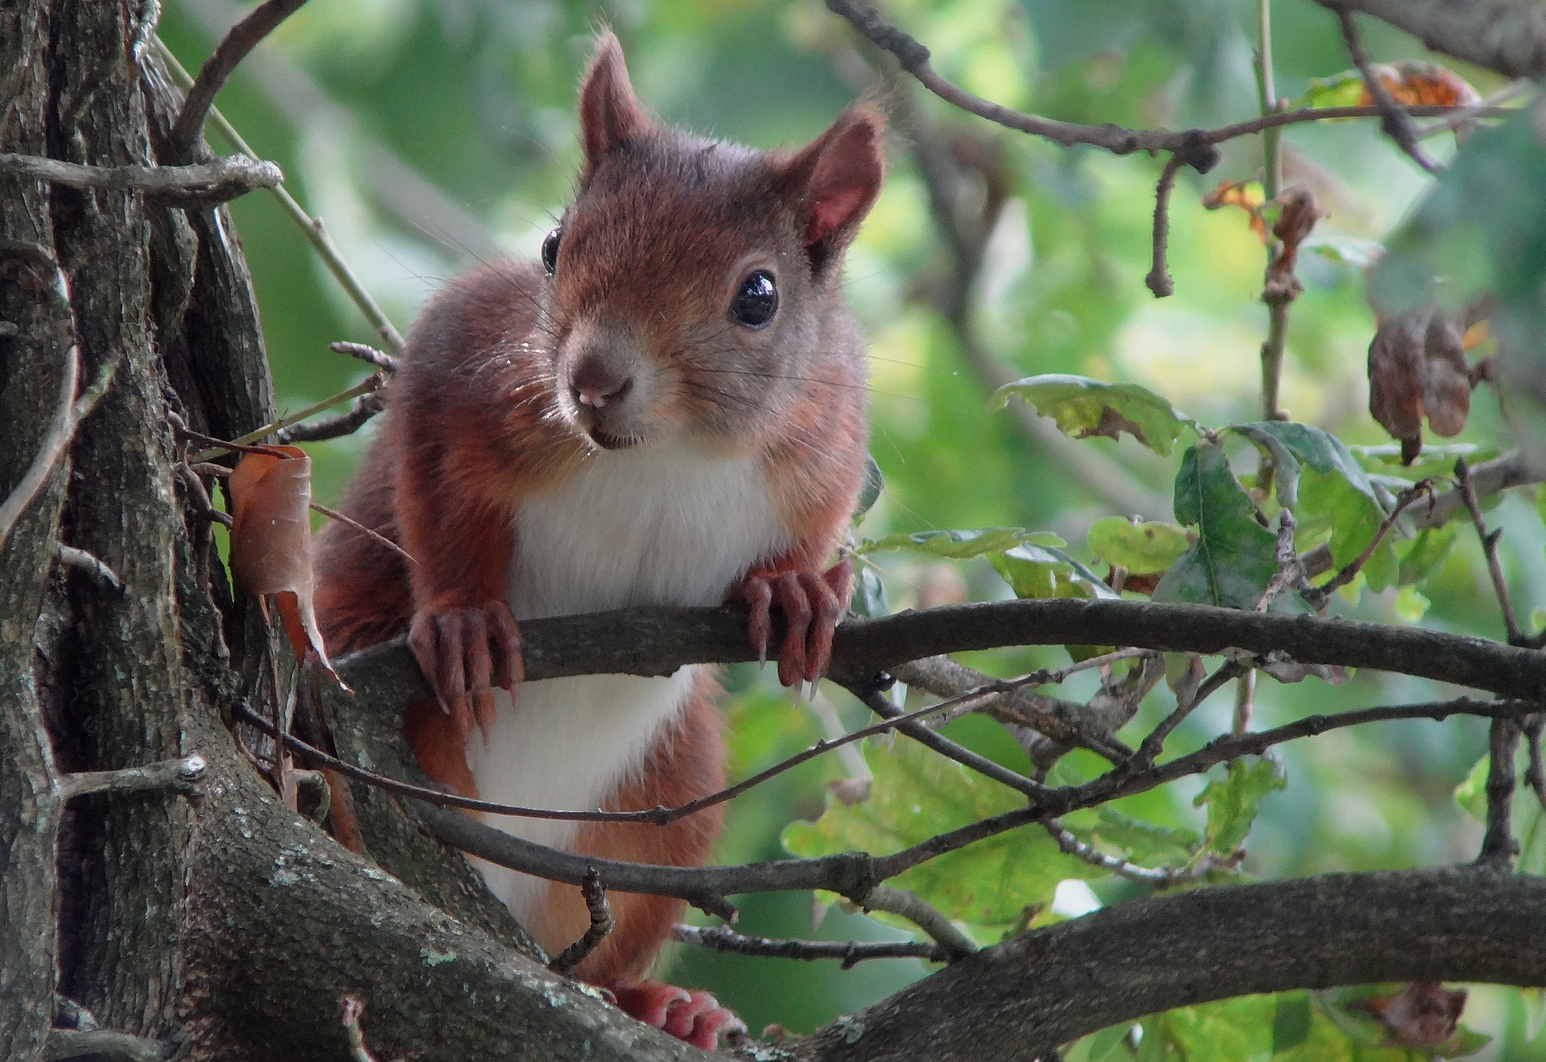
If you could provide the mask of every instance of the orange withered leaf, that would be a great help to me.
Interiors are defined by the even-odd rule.
[[[1283,190],[1273,201],[1280,208],[1272,230],[1280,242],[1279,251],[1267,272],[1265,288],[1297,294],[1302,288],[1295,275],[1298,249],[1318,220],[1326,216],[1327,212],[1317,204],[1312,193],[1306,189],[1295,186]]]
[[[1480,94],[1460,76],[1436,63],[1409,60],[1388,64],[1377,64],[1371,68],[1395,101],[1406,106],[1436,106],[1457,107],[1470,106],[1480,101]],[[1367,106],[1373,103],[1366,88],[1358,100],[1358,105]]]
[[[309,508],[311,460],[299,448],[287,446],[246,453],[231,474],[227,485],[232,499],[231,570],[238,587],[262,600],[271,594],[298,661],[314,658],[333,681],[345,688],[328,661],[313,609],[313,576],[311,564]]]
[[[1264,194],[1259,181],[1239,182],[1221,181],[1212,191],[1204,194],[1201,201],[1205,209],[1214,210],[1224,206],[1235,206],[1245,211],[1250,219],[1250,227],[1264,243],[1267,238],[1267,229],[1259,211],[1264,201]]]

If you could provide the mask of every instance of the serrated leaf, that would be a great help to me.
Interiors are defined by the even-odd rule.
[[[1270,754],[1249,760],[1236,760],[1227,764],[1224,778],[1211,781],[1194,800],[1194,806],[1207,806],[1208,822],[1204,843],[1207,850],[1224,857],[1232,856],[1242,845],[1254,821],[1260,800],[1269,793],[1287,787],[1286,775],[1280,762]]]
[[[1093,555],[1114,567],[1122,567],[1132,574],[1148,574],[1166,571],[1191,544],[1185,528],[1175,524],[1151,521],[1132,522],[1122,517],[1108,517],[1093,521],[1087,534],[1087,544]]]
[[[1271,1050],[1274,1055],[1286,1052],[1298,1046],[1308,1038],[1311,1026],[1311,1011],[1308,999],[1301,993],[1289,993],[1278,997],[1277,1006],[1273,1017]]]
[[[1182,864],[1190,860],[1203,840],[1195,831],[1169,828],[1136,819],[1103,805],[1099,810],[1097,824],[1086,832],[1115,846],[1124,852],[1129,861],[1143,865]]]
[[[1076,438],[1103,436],[1116,440],[1125,431],[1158,455],[1169,456],[1181,429],[1190,422],[1175,410],[1167,400],[1139,385],[1127,383],[1115,384],[1075,375],[1052,374],[1026,378],[1000,387],[990,396],[989,409],[1002,408],[1011,396],[1018,397],[1034,406],[1039,414],[1053,418],[1062,432]]]
[[[1233,430],[1245,436],[1258,446],[1271,461],[1275,477],[1275,492],[1278,502],[1283,508],[1291,510],[1296,509],[1300,466],[1298,459],[1288,445],[1283,442],[1278,433],[1265,430],[1259,423],[1236,426]]]
[[[811,857],[858,849],[877,855],[891,854],[945,832],[1025,805],[1023,796],[911,741],[898,741],[889,749],[870,744],[862,751],[874,777],[869,800],[846,807],[828,795],[825,812],[816,822],[793,822],[783,833],[784,846],[794,855]],[[1011,926],[1029,904],[1049,904],[1059,881],[1070,878],[1087,879],[1102,875],[1100,870],[1062,853],[1042,828],[1030,825],[979,842],[906,871],[887,884],[916,893],[951,918],[979,926],[1000,927]]]
[[[1205,440],[1187,449],[1176,481],[1174,507],[1178,520],[1197,526],[1198,540],[1166,573],[1155,589],[1154,600],[1206,604],[1245,609],[1253,609],[1277,569],[1275,536],[1257,521],[1255,506],[1236,480],[1220,447]],[[1278,601],[1292,601],[1287,595],[1279,595]]]
[[[1066,543],[1058,536],[1050,532],[1032,532],[1022,528],[1001,527],[966,530],[936,530],[889,535],[877,540],[864,540],[854,551],[860,554],[905,550],[945,559],[967,559],[989,554],[1000,553],[1025,543],[1047,546],[1062,546]]]

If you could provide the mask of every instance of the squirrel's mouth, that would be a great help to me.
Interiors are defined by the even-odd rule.
[[[612,451],[626,449],[643,442],[642,437],[632,436],[618,436],[610,434],[593,426],[588,433],[590,437],[597,445],[606,450]]]

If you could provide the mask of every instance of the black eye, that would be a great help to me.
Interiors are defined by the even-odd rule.
[[[562,227],[558,227],[549,232],[545,238],[541,248],[541,260],[547,275],[553,277],[556,267],[559,248],[562,235]]]
[[[777,308],[778,296],[773,276],[765,270],[758,270],[751,273],[742,283],[732,302],[729,313],[736,322],[751,328],[761,328],[772,320]]]

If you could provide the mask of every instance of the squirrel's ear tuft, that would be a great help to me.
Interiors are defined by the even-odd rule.
[[[802,237],[815,272],[821,272],[827,260],[847,246],[878,196],[883,178],[884,166],[881,148],[884,120],[874,108],[863,102],[851,105],[822,135],[788,159],[782,167],[803,226]]]
[[[633,93],[619,41],[608,29],[599,35],[581,86],[579,111],[586,170],[594,168],[613,147],[648,127],[649,119]]]

